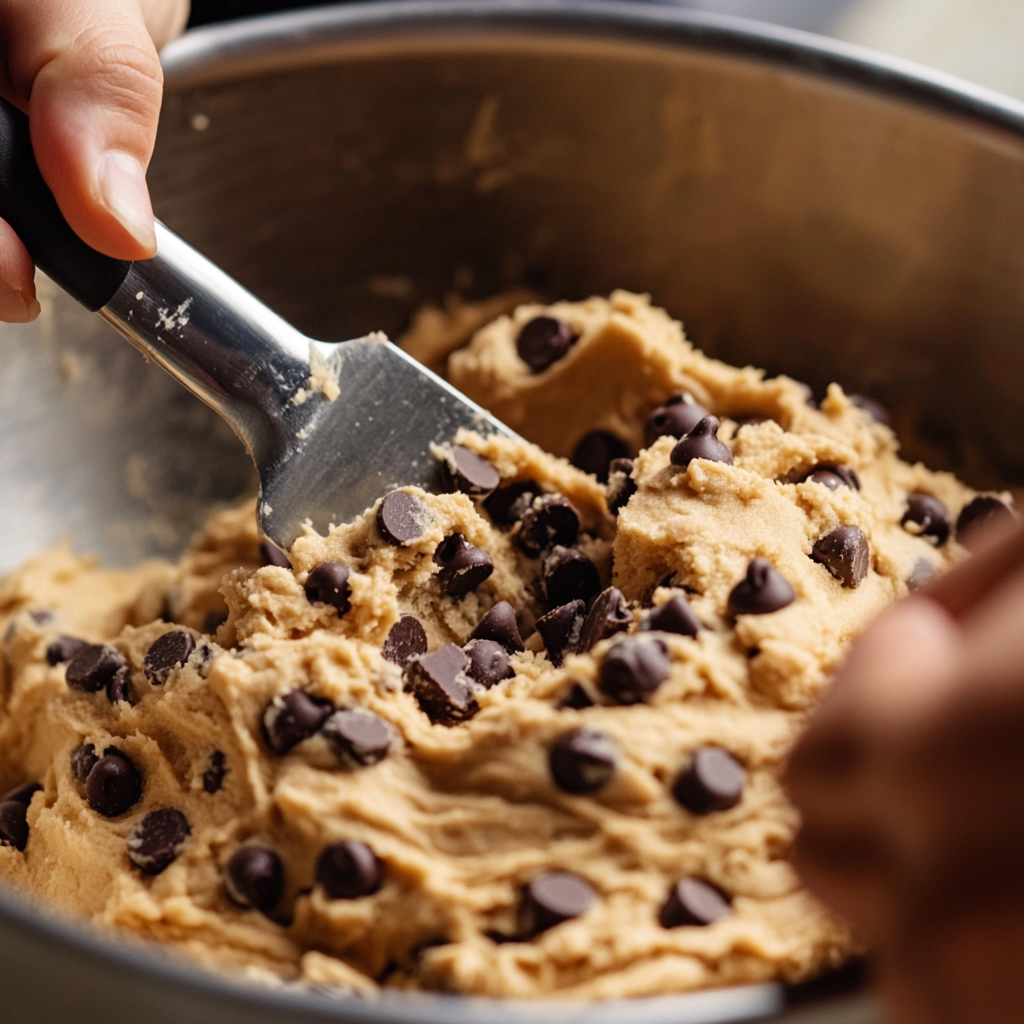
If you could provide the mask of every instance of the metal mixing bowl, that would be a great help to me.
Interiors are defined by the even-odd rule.
[[[686,321],[691,337],[713,355],[804,378],[819,392],[832,379],[890,404],[909,455],[958,469],[975,485],[1024,481],[1024,107],[956,81],[809,36],[682,11],[667,4],[453,0],[448,2],[358,4],[200,30],[167,50],[168,94],[151,179],[159,215],[304,331],[335,340],[382,328],[396,334],[419,305],[456,289],[470,298],[522,283],[550,296],[580,297],[622,286],[645,291]],[[243,495],[253,482],[242,448],[216,418],[91,316],[44,286],[42,317],[31,327],[2,327],[0,490],[1,569],[65,536],[113,564],[178,552],[213,504]],[[312,1022],[698,1022],[748,1019],[780,1010],[779,991],[771,986],[628,1004],[555,1009],[427,996],[365,1004],[300,993],[269,993],[210,978],[165,958],[62,924],[0,893],[0,1017],[21,1022]],[[866,1011],[850,1006],[829,1021],[867,1020]]]

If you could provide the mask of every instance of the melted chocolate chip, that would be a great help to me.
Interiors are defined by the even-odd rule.
[[[714,746],[703,746],[695,751],[690,763],[678,778],[673,788],[673,795],[679,804],[695,814],[703,815],[732,808],[740,802],[746,782],[746,772],[736,759],[724,749]]]
[[[978,547],[978,541],[988,529],[998,523],[1012,521],[1015,517],[1011,509],[995,494],[983,493],[976,497],[964,507],[958,518],[956,526],[956,540],[971,551]]]
[[[78,783],[84,786],[91,770],[99,760],[95,746],[89,742],[77,747],[73,752],[70,759],[70,767],[72,778]]]
[[[608,735],[596,729],[580,728],[561,736],[550,749],[549,766],[556,786],[564,792],[578,795],[595,793],[606,785],[615,773],[618,760],[618,748]]]
[[[24,803],[14,800],[0,801],[0,845],[7,845],[23,852],[27,844],[29,833],[29,827],[27,821],[27,808]]]
[[[184,814],[177,809],[166,808],[153,811],[145,815],[130,833],[126,843],[128,855],[133,864],[146,874],[155,875],[162,873],[179,855],[192,830]]]
[[[597,643],[619,632],[625,631],[633,620],[633,615],[629,610],[623,595],[616,587],[608,587],[596,597],[591,605],[581,630],[578,651],[583,652],[591,650]]]
[[[350,608],[350,588],[349,581],[350,571],[348,567],[338,562],[329,561],[318,564],[308,575],[304,588],[308,600],[312,603],[323,603],[334,607],[340,616],[345,614]]]
[[[291,562],[287,555],[271,542],[265,539],[260,542],[259,548],[260,558],[263,566],[273,566],[290,570],[292,567]]]
[[[385,496],[377,508],[376,521],[379,532],[385,541],[397,546],[407,545],[419,539],[432,521],[432,515],[428,506],[416,496],[400,490],[396,490]]]
[[[524,892],[520,915],[520,930],[527,937],[532,937],[569,920],[580,917],[590,909],[595,901],[596,895],[589,883],[577,875],[566,872],[552,871],[541,875],[531,881]]]
[[[886,407],[876,400],[864,395],[855,394],[849,396],[852,404],[866,413],[876,422],[891,428],[892,424],[891,414]]]
[[[414,615],[402,612],[398,621],[390,629],[382,650],[382,655],[386,660],[403,667],[413,658],[428,653],[428,642],[424,627]]]
[[[115,649],[106,645],[89,645],[84,647],[73,657],[66,670],[66,680],[69,687],[77,691],[95,693],[103,689],[118,670],[125,665],[124,659]]]
[[[523,652],[525,648],[518,626],[514,609],[508,601],[499,601],[484,615],[471,634],[471,639],[492,640],[498,642],[510,653]]]
[[[949,538],[952,528],[951,520],[947,509],[938,499],[931,495],[921,492],[915,492],[908,495],[906,511],[901,521],[902,525],[914,534],[928,539],[934,543],[936,547],[941,547]]]
[[[795,601],[796,595],[792,587],[774,568],[765,558],[756,557],[749,564],[745,578],[733,588],[729,596],[728,603],[729,613],[734,616],[749,614],[769,614],[784,608]]]
[[[536,481],[530,480],[516,482],[496,490],[483,502],[483,506],[494,523],[507,525],[517,521],[512,511],[526,494],[535,495],[540,493],[540,488]]]
[[[517,354],[535,374],[541,372],[563,358],[577,341],[579,337],[568,323],[550,316],[538,316],[524,325],[517,336]]]
[[[506,679],[512,678],[515,674],[510,664],[509,655],[505,647],[496,641],[481,639],[471,639],[463,648],[469,659],[467,674],[476,682],[487,689]]]
[[[543,616],[536,621],[536,629],[543,639],[549,659],[554,666],[560,666],[566,653],[572,653],[578,648],[580,635],[586,614],[585,601],[577,600],[565,605],[554,609]]]
[[[492,560],[486,553],[466,541],[462,534],[456,533],[445,538],[434,552],[433,562],[441,567],[437,577],[443,593],[455,597],[462,596],[470,592],[490,577],[494,568]]]
[[[128,757],[112,748],[108,748],[103,757],[97,760],[89,772],[85,785],[87,802],[94,811],[108,818],[117,817],[126,812],[138,801],[142,793],[142,781],[134,764]]]
[[[562,709],[566,709],[581,710],[595,706],[595,702],[588,691],[579,682],[574,682],[558,706]]]
[[[731,912],[729,901],[717,888],[702,880],[694,878],[685,878],[672,886],[668,899],[659,912],[659,923],[665,928],[674,928],[684,926],[707,926],[728,916]]]
[[[49,665],[54,666],[72,660],[80,651],[89,646],[88,642],[74,637],[65,635],[59,637],[48,645],[46,653],[46,658]]]
[[[606,500],[609,511],[616,518],[619,512],[628,502],[637,489],[636,481],[631,477],[634,470],[634,460],[627,458],[613,460],[609,467],[609,475],[606,493]]]
[[[372,712],[358,708],[343,708],[333,713],[323,725],[322,732],[344,763],[354,767],[374,765],[383,760],[389,752],[394,736],[392,728],[384,719]]]
[[[281,897],[284,887],[284,867],[281,859],[275,851],[265,847],[252,845],[243,847],[235,852],[226,865],[224,875],[225,890],[232,901],[245,909],[254,909],[266,914],[272,911]]]
[[[123,701],[128,703],[132,703],[132,693],[130,671],[126,665],[116,672],[106,685],[106,697],[111,704]]]
[[[665,645],[657,639],[632,635],[618,642],[606,653],[599,670],[598,684],[603,694],[620,704],[629,705],[645,702],[669,677],[670,665]]]
[[[0,802],[13,801],[21,803],[27,807],[36,793],[43,791],[43,786],[37,782],[30,782],[14,788],[0,797]]]
[[[922,558],[917,560],[911,573],[906,582],[906,586],[910,592],[914,592],[922,588],[933,579],[937,574],[937,569],[931,562]]]
[[[165,683],[174,669],[185,664],[195,649],[195,641],[191,634],[181,630],[175,630],[163,634],[149,647],[143,663],[143,669],[146,676],[153,685],[161,685]]]
[[[665,436],[681,438],[692,431],[700,421],[709,415],[709,411],[695,401],[692,396],[685,392],[675,392],[665,404],[654,409],[647,418],[644,428],[644,446],[649,447],[660,437]]]
[[[549,606],[557,607],[575,600],[588,600],[600,590],[600,581],[597,569],[591,559],[577,549],[557,546],[542,560],[541,575],[544,593]]]
[[[535,497],[522,514],[520,531],[516,540],[524,553],[531,557],[539,555],[543,550],[556,545],[571,547],[576,541],[580,527],[579,514],[570,501],[561,495],[550,494]]]
[[[278,755],[285,754],[298,744],[318,732],[333,709],[330,701],[312,696],[301,689],[296,689],[276,697],[268,703],[262,717],[263,733],[269,747]]]
[[[861,487],[859,477],[853,469],[845,465],[834,463],[819,463],[813,467],[802,477],[802,481],[817,483],[834,491],[843,486],[859,491]]]
[[[729,464],[733,463],[733,456],[729,447],[718,439],[717,434],[720,424],[719,420],[713,416],[706,416],[698,424],[676,444],[671,453],[670,460],[672,464],[681,468],[687,467],[691,461],[700,459]]]
[[[844,526],[838,528],[817,541],[812,550],[812,559],[826,567],[833,577],[841,581],[843,586],[849,588],[857,588],[866,577],[870,566],[870,551],[866,535],[856,526]]]
[[[454,445],[448,454],[444,465],[446,480],[450,488],[475,497],[487,495],[494,491],[500,483],[500,475],[491,463],[470,449],[459,445]]]
[[[684,597],[676,594],[665,603],[649,612],[639,626],[639,632],[655,631],[676,634],[695,638],[703,626]]]
[[[585,434],[575,446],[570,460],[573,465],[585,472],[593,475],[602,483],[607,482],[611,461],[629,457],[629,446],[617,436],[607,431],[596,430]]]
[[[223,781],[227,771],[225,754],[219,750],[214,750],[210,756],[202,776],[203,789],[208,794],[212,795],[220,791],[223,785]]]
[[[433,652],[412,660],[405,669],[406,690],[411,692],[433,723],[450,724],[470,719],[478,709],[474,688],[467,673],[471,661],[464,651],[453,642]]]
[[[383,882],[383,866],[370,847],[363,843],[352,839],[329,844],[323,851],[318,859],[316,867],[316,879],[329,899],[353,899],[375,894]]]

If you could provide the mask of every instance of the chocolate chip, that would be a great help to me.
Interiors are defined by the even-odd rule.
[[[319,730],[334,708],[329,700],[314,697],[301,689],[295,689],[285,694],[273,698],[266,707],[262,717],[263,733],[269,747],[278,755],[285,754],[299,743],[312,736]]]
[[[369,846],[357,840],[345,840],[330,844],[323,851],[318,859],[316,867],[316,879],[329,899],[353,899],[374,894],[379,890],[383,880],[383,865]]]
[[[687,392],[675,392],[665,404],[654,409],[647,418],[644,428],[644,446],[649,447],[660,437],[665,436],[681,438],[692,431],[700,421],[709,415],[709,411],[701,405]]]
[[[405,672],[406,688],[417,700],[421,708],[433,722],[447,724],[463,721],[473,716],[478,709],[474,688],[467,674],[470,661],[465,652],[456,644],[450,643],[434,652],[412,660],[408,665]]]
[[[192,635],[182,630],[175,630],[162,634],[149,648],[143,662],[143,670],[148,680],[154,685],[161,685],[165,683],[174,669],[185,664],[195,649],[195,641]]]
[[[433,562],[441,567],[438,578],[442,592],[453,597],[462,596],[472,591],[489,577],[493,572],[493,562],[486,553],[466,541],[462,534],[456,533],[445,538],[434,552]]]
[[[265,539],[260,542],[259,549],[260,557],[263,567],[272,566],[290,570],[292,567],[291,562],[287,555],[273,543]]]
[[[448,454],[444,465],[446,478],[450,488],[475,497],[487,495],[494,491],[500,483],[500,475],[491,463],[467,447],[454,444]]]
[[[600,581],[597,569],[591,559],[577,549],[555,546],[542,562],[541,575],[545,597],[549,606],[557,607],[579,599],[587,601],[600,590]]]
[[[540,488],[535,480],[523,480],[500,488],[492,493],[482,504],[494,523],[507,525],[517,521],[513,513],[514,509],[525,494],[535,495],[540,493]]]
[[[570,501],[561,495],[549,494],[534,498],[522,515],[520,531],[516,540],[525,554],[533,558],[549,547],[557,545],[571,547],[576,541],[580,527],[579,514]]]
[[[596,597],[591,605],[581,630],[578,650],[583,653],[590,650],[600,641],[627,629],[634,617],[628,608],[623,594],[616,587],[608,587]]]
[[[140,798],[142,791],[142,781],[133,762],[126,755],[110,749],[93,765],[86,779],[86,795],[89,806],[98,813],[109,818],[117,817],[129,810]]]
[[[937,574],[937,569],[931,562],[922,558],[917,560],[911,573],[906,582],[909,591],[914,592],[922,588],[933,579]]]
[[[273,910],[282,895],[284,884],[284,867],[281,859],[276,852],[265,847],[252,845],[243,847],[235,852],[229,860],[225,868],[224,878],[225,890],[233,902],[246,909],[255,909],[265,914]]]
[[[664,644],[657,639],[637,636],[632,636],[619,641],[606,653],[599,670],[598,684],[603,693],[620,704],[628,705],[642,703],[652,695],[669,676],[670,664]]]
[[[214,750],[210,756],[202,776],[203,789],[208,794],[213,795],[221,790],[224,778],[227,772],[226,757],[222,751]]]
[[[483,639],[472,639],[462,648],[469,658],[467,673],[472,680],[489,689],[498,683],[515,675],[510,665],[509,655],[505,647],[496,641]]]
[[[834,491],[843,486],[859,491],[861,487],[859,477],[853,469],[845,465],[834,463],[819,463],[810,469],[798,482],[806,481],[820,484]]]
[[[891,428],[892,424],[891,414],[886,407],[876,400],[864,395],[855,394],[849,396],[852,404],[869,415],[872,419],[881,424]]]
[[[353,767],[375,765],[387,756],[394,737],[393,729],[384,719],[372,712],[358,708],[343,708],[333,713],[323,725],[323,734],[344,763]]]
[[[419,539],[431,523],[433,518],[429,507],[419,498],[404,491],[396,490],[385,496],[379,504],[376,516],[377,527],[382,537],[389,543],[400,546],[407,545]]]
[[[976,497],[962,509],[956,524],[956,540],[971,551],[975,548],[980,537],[994,524],[1012,521],[1015,517],[1010,508],[995,494],[983,493]]]
[[[43,786],[37,782],[30,782],[14,788],[0,797],[0,803],[11,801],[23,804],[26,808],[30,803],[35,793],[43,791]]]
[[[382,655],[386,660],[403,667],[413,658],[428,652],[428,643],[425,629],[416,616],[408,613],[402,613],[399,619],[390,629],[382,649]]]
[[[618,748],[608,735],[596,729],[580,728],[561,736],[551,748],[549,758],[550,769],[555,783],[560,790],[572,794],[592,794],[603,788],[611,779],[615,772],[618,759]]]
[[[99,760],[95,746],[89,742],[78,746],[71,755],[70,764],[71,775],[76,782],[84,785],[92,769]]]
[[[565,709],[581,710],[595,706],[595,702],[588,691],[578,682],[574,682],[560,703],[558,708]]]
[[[128,855],[133,864],[146,874],[157,875],[164,871],[179,855],[192,830],[184,814],[177,809],[165,808],[147,813],[130,833],[126,843]]]
[[[520,915],[520,929],[525,936],[532,937],[569,920],[580,917],[590,909],[595,901],[596,895],[589,883],[577,875],[566,872],[552,871],[543,874],[532,880],[525,889]]]
[[[857,588],[866,577],[870,566],[870,550],[866,536],[862,530],[854,526],[841,526],[817,541],[813,547],[811,556],[813,560],[825,566],[833,577],[841,581],[843,586],[849,588]]]
[[[634,470],[634,460],[627,458],[613,460],[609,467],[609,474],[606,492],[606,500],[609,511],[615,517],[628,502],[637,489],[636,481],[631,477]]]
[[[321,603],[333,606],[337,611],[339,616],[343,615],[350,609],[350,587],[349,582],[350,570],[344,564],[333,561],[319,563],[309,574],[303,588],[310,603]]]
[[[617,436],[607,431],[595,430],[584,435],[576,445],[570,460],[573,465],[585,472],[593,475],[602,483],[607,482],[611,461],[629,456],[629,446]]]
[[[672,792],[678,803],[696,815],[703,815],[732,808],[740,802],[746,782],[746,772],[736,759],[727,751],[717,746],[702,746],[695,751],[689,764],[677,779]]]
[[[64,635],[51,642],[47,647],[46,658],[49,665],[54,666],[72,660],[80,651],[89,646],[88,642],[74,637]]]
[[[665,929],[685,926],[707,926],[728,916],[731,912],[729,901],[717,888],[702,880],[694,878],[685,878],[672,886],[668,899],[661,909],[659,915],[659,922]]]
[[[534,373],[541,372],[564,357],[579,338],[568,323],[550,316],[539,316],[526,323],[520,330],[517,340],[517,353]]]
[[[733,588],[728,599],[728,608],[731,615],[735,616],[749,614],[768,614],[782,609],[795,601],[796,595],[792,587],[774,568],[766,559],[757,556],[749,563],[745,578]]]
[[[639,626],[640,632],[655,631],[676,634],[695,638],[703,626],[684,597],[677,595],[670,598],[667,602],[648,613]]]
[[[86,645],[71,660],[66,671],[66,680],[69,687],[77,691],[95,693],[102,690],[119,669],[125,666],[124,659],[115,649],[106,645]]]
[[[907,501],[907,509],[900,523],[906,528],[910,523],[914,528],[909,531],[918,536],[924,537],[932,541],[936,547],[941,547],[949,538],[952,527],[950,516],[945,506],[934,496],[921,492],[914,492],[909,495]]]
[[[671,464],[685,469],[694,459],[699,459],[730,464],[734,461],[731,450],[716,437],[720,424],[716,417],[706,416],[695,427],[678,442],[671,452],[670,458]]]
[[[23,802],[13,800],[0,801],[0,845],[6,845],[14,847],[17,851],[23,851],[26,847],[29,834],[29,827],[27,821],[27,807]]]
[[[578,648],[580,635],[586,614],[585,601],[577,600],[565,605],[554,609],[537,620],[535,625],[544,642],[549,659],[554,666],[560,666],[566,653],[572,653]]]
[[[508,601],[499,601],[482,618],[472,632],[471,639],[492,640],[498,642],[510,653],[523,652],[525,648],[518,626],[514,609]]]
[[[116,672],[106,685],[106,696],[110,703],[124,702],[132,703],[132,694],[130,672],[126,665]]]

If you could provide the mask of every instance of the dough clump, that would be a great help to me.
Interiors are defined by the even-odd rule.
[[[965,554],[953,533],[905,518],[911,494],[931,495],[952,521],[976,495],[951,476],[899,460],[895,436],[834,384],[817,408],[800,382],[724,365],[691,348],[679,324],[641,296],[621,292],[579,303],[522,306],[484,327],[447,362],[451,381],[533,443],[463,434],[437,456],[454,466],[449,494],[403,489],[405,495],[322,537],[308,532],[284,559],[261,549],[251,505],[216,515],[178,564],[148,563],[128,572],[107,571],[61,547],[31,561],[0,584],[0,792],[16,790],[0,807],[0,879],[66,911],[174,947],[206,964],[257,979],[339,986],[370,994],[382,985],[506,997],[628,998],[773,979],[802,981],[859,951],[855,937],[802,890],[786,856],[797,822],[778,781],[786,753],[852,638],[888,604]],[[674,416],[704,412],[720,422],[696,437],[647,436]],[[569,463],[596,450],[599,476],[617,453],[608,484]],[[466,459],[467,448],[496,469],[499,488],[487,495],[487,467]]]

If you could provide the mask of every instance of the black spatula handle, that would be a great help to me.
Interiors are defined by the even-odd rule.
[[[32,147],[27,116],[0,97],[0,214],[17,232],[36,264],[61,287],[90,310],[95,311],[106,305],[125,280],[132,264],[103,255],[84,243],[68,225],[38,168]]]

